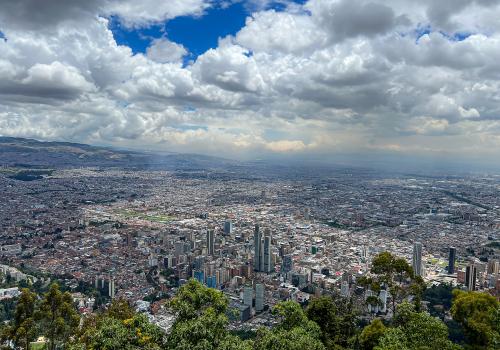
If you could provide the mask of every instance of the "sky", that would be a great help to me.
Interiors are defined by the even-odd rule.
[[[207,0],[0,0],[0,135],[75,142],[150,150],[207,154],[237,159],[395,159],[429,159],[435,162],[458,160],[471,164],[500,164],[500,1],[492,0]]]

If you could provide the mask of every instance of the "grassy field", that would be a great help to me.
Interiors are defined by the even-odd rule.
[[[167,215],[156,214],[152,215],[149,214],[128,209],[118,209],[114,211],[114,213],[126,219],[137,219],[146,220],[152,222],[163,223],[167,223],[175,220],[175,217]]]

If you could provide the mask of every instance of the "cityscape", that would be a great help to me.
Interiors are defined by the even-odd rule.
[[[22,181],[11,177],[5,167],[1,182],[1,251],[4,268],[18,280],[33,277],[21,271],[33,271],[44,276],[57,276],[74,289],[82,283],[94,288],[106,299],[125,298],[144,311],[160,326],[168,329],[174,319],[162,305],[181,285],[194,278],[208,287],[223,291],[240,314],[231,326],[255,331],[260,325],[271,325],[275,320],[270,311],[279,301],[292,300],[303,303],[316,296],[331,293],[355,300],[360,312],[368,316],[371,312],[365,304],[368,291],[358,283],[359,279],[370,274],[371,260],[384,250],[405,258],[427,285],[449,284],[462,289],[500,295],[499,257],[500,199],[500,177],[492,175],[428,176],[413,174],[391,174],[359,168],[323,169],[312,175],[297,169],[293,175],[267,175],[258,169],[240,174],[229,167],[225,170],[161,171],[91,168],[57,169],[35,181]],[[388,304],[389,294],[382,293],[379,313],[384,317],[392,317]],[[92,312],[94,297],[82,298],[80,312]]]

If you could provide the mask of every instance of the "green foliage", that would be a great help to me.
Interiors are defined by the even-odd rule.
[[[164,334],[161,329],[150,323],[145,315],[136,314],[127,301],[123,299],[115,299],[103,313],[85,318],[81,327],[70,349],[74,350],[85,349],[103,349],[112,350],[124,349],[128,350],[139,349],[148,349],[153,350],[160,349],[163,343]]]
[[[177,322],[181,322],[195,318],[204,314],[208,310],[212,309],[217,314],[223,314],[227,311],[228,301],[222,292],[205,286],[193,279],[192,279],[180,288],[176,295],[167,305],[177,314]]]
[[[374,319],[369,325],[364,328],[360,335],[359,340],[361,346],[363,350],[371,350],[378,344],[379,340],[385,333],[387,329],[383,323],[380,319]]]
[[[322,335],[321,328],[315,322],[308,319],[306,314],[303,309],[298,303],[291,301],[285,301],[276,305],[272,311],[274,315],[278,317],[280,323],[271,330],[261,328],[258,330],[254,348],[257,350],[283,350],[287,349],[296,350],[302,349],[321,350],[326,349],[321,341]]]
[[[65,344],[76,330],[79,324],[80,320],[79,316],[76,310],[70,293],[66,292],[62,293],[59,288],[58,284],[53,283],[50,287],[49,291],[45,294],[36,316],[39,321],[42,331],[49,341],[49,350],[54,350],[58,344]]]
[[[113,299],[111,303],[108,307],[104,313],[104,316],[112,318],[119,320],[124,320],[131,319],[135,316],[135,312],[132,308],[127,300],[122,298]]]
[[[438,284],[426,289],[423,295],[423,300],[429,302],[429,311],[431,315],[436,316],[443,318],[445,317],[445,312],[451,308],[452,302],[452,296],[453,286],[450,284]]]
[[[274,330],[262,329],[259,330],[255,342],[254,350],[301,350],[305,349],[312,350],[324,350],[325,347],[318,337],[316,337],[305,329],[301,327],[296,327],[289,330],[279,328]]]
[[[425,288],[425,284],[423,280],[420,276],[415,276],[413,269],[404,258],[397,257],[388,252],[382,252],[373,258],[371,272],[375,277],[361,280],[361,284],[366,286],[376,293],[380,291],[381,286],[386,286],[392,297],[391,300],[393,314],[396,314],[396,306],[408,296],[413,296],[417,310],[421,309],[421,296]]]
[[[306,310],[306,314],[309,320],[313,321],[320,326],[322,334],[321,338],[324,344],[329,348],[336,346],[347,347],[352,337],[356,334],[357,328],[357,314],[351,301],[341,298],[336,298],[328,296],[316,298],[311,301]]]
[[[496,298],[488,294],[479,292],[468,292],[457,290],[453,292],[453,304],[451,309],[451,313],[454,320],[461,324],[464,330],[470,344],[481,348],[494,349],[500,348],[500,304]]]
[[[127,349],[125,350],[146,349],[153,350],[160,349],[163,335],[161,330],[157,327],[150,323],[145,315],[135,315],[133,318],[122,320],[107,316],[100,321],[98,327],[93,330],[93,334],[87,337],[90,341],[85,346],[86,349],[99,349],[114,350]]]
[[[213,349],[222,350],[233,350],[251,348],[251,341],[244,341],[232,335],[227,330],[228,320],[226,313],[228,306],[228,301],[222,292],[207,287],[193,279],[180,288],[176,295],[168,304],[171,309],[178,316],[167,338],[167,348],[179,350],[209,350]]]
[[[458,345],[452,343],[448,338],[448,331],[446,325],[437,318],[431,316],[427,313],[423,312],[416,312],[413,305],[405,302],[399,306],[397,315],[394,320],[395,327],[387,329],[379,340],[379,344],[373,349],[380,350],[394,350],[398,349],[419,350],[432,350],[436,349],[445,350],[450,350],[461,349]]]
[[[16,298],[12,298],[8,299],[5,299],[0,301],[0,322],[11,320],[14,316],[17,300]]]
[[[15,346],[24,349],[29,349],[30,342],[34,340],[36,336],[36,328],[34,316],[35,312],[36,294],[31,292],[27,289],[22,289],[22,291],[16,306],[13,320],[10,326],[6,328],[6,334],[13,342]]]

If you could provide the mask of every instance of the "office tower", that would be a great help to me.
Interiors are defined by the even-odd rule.
[[[365,261],[368,257],[368,255],[369,247],[367,246],[363,246],[361,249],[361,256]]]
[[[488,274],[492,274],[495,275],[499,274],[500,266],[500,264],[498,260],[490,260],[488,263],[487,272]]]
[[[284,255],[283,258],[281,272],[283,273],[287,273],[292,271],[293,269],[293,259],[292,255]]]
[[[449,250],[449,257],[448,270],[448,274],[453,274],[455,271],[456,251],[456,248],[454,247],[450,247]]]
[[[269,228],[266,228],[264,237],[263,252],[263,272],[269,273],[272,272],[273,268],[272,259],[272,247],[271,243],[272,238],[271,236],[271,232]]]
[[[474,291],[476,288],[476,283],[477,271],[476,266],[472,263],[470,263],[466,268],[465,285],[469,291]]]
[[[207,276],[206,279],[206,283],[207,287],[212,288],[217,288],[217,284],[216,277],[215,275],[211,276]]]
[[[194,271],[193,274],[194,278],[199,282],[203,284],[205,283],[204,272],[199,270],[198,271]]]
[[[414,243],[413,252],[412,266],[416,276],[422,276],[422,246],[421,242],[416,242]]]
[[[206,238],[207,244],[206,242],[207,248],[207,254],[213,256],[215,252],[214,246],[215,242],[215,234],[213,229],[208,229],[210,230],[207,230]]]
[[[383,313],[387,312],[387,290],[381,290],[379,294],[380,306],[379,311]]]
[[[347,281],[342,281],[341,286],[341,296],[345,297],[349,297],[349,285]]]
[[[224,234],[226,235],[230,235],[232,232],[233,226],[231,221],[225,221],[224,226]]]
[[[255,301],[255,307],[257,312],[259,312],[263,310],[264,308],[264,294],[265,288],[263,284],[258,283],[255,287],[256,296]]]
[[[152,254],[150,256],[149,254],[148,260],[148,264],[150,268],[153,267],[159,266],[158,265],[158,258]]]
[[[243,301],[244,305],[246,305],[252,307],[253,299],[253,287],[251,286],[245,286],[243,292]]]
[[[112,299],[114,298],[115,294],[115,282],[114,278],[109,277],[108,292],[108,296]]]
[[[203,256],[198,256],[194,258],[194,269],[197,270],[203,270],[205,262],[205,257]]]
[[[258,224],[255,225],[254,234],[254,270],[256,271],[260,271],[261,265],[261,258],[262,238],[262,234],[261,232]]]

